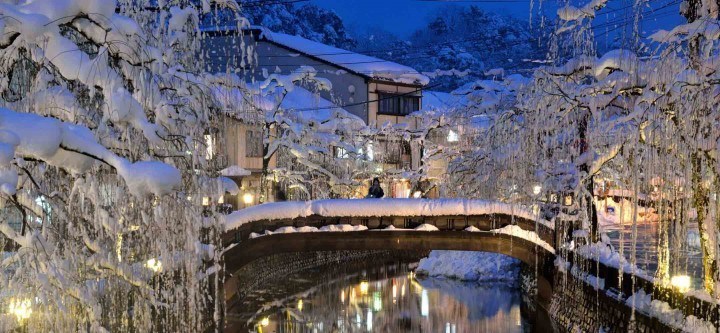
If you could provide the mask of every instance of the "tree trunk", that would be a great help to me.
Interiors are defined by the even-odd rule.
[[[692,169],[692,185],[693,195],[692,200],[693,206],[697,212],[697,220],[700,237],[700,241],[704,276],[704,285],[705,289],[709,294],[714,295],[715,278],[718,271],[717,260],[715,250],[715,245],[711,238],[712,234],[709,215],[710,192],[708,187],[703,185],[702,173],[703,165],[702,157],[700,152],[694,152],[691,157]]]
[[[268,184],[269,167],[271,156],[268,156],[270,144],[271,131],[270,124],[265,124],[263,127],[263,131],[262,136],[263,140],[262,171],[261,176],[259,204],[266,203],[269,191]],[[265,138],[269,138],[266,141]]]
[[[584,188],[587,192],[585,200],[586,204],[586,212],[587,216],[590,220],[591,227],[590,234],[590,241],[593,243],[600,241],[598,218],[597,211],[594,202],[594,176],[590,175],[590,164],[585,157],[586,161],[581,164],[580,167],[581,174],[585,174],[589,176]],[[589,151],[589,145],[587,135],[587,131],[589,120],[591,115],[589,111],[585,111],[579,122],[578,131],[580,141],[579,156],[582,156]]]

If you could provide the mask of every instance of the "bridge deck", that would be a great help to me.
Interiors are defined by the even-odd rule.
[[[516,225],[524,230],[535,232],[541,239],[552,246],[556,243],[553,223],[539,219],[527,210],[508,204],[478,200],[454,199],[421,200],[417,199],[373,199],[371,200],[328,200],[285,202],[264,204],[238,211],[226,217],[226,232],[223,239],[225,245],[249,239],[252,233],[263,233],[267,230],[272,231],[284,227],[318,227],[345,224],[355,226],[363,226],[369,229],[383,229],[390,226],[397,228],[411,229],[427,223],[442,231],[460,231],[472,226],[482,231],[490,231],[512,225]]]

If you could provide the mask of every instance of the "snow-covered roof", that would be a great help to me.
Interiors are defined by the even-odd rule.
[[[265,40],[300,53],[334,65],[353,73],[372,79],[406,84],[425,85],[429,84],[429,78],[412,68],[404,65],[338,48],[310,40],[297,36],[273,32],[264,28],[255,26],[251,29],[259,31],[258,39]]]
[[[291,112],[293,116],[304,123],[312,123],[316,126],[318,131],[334,132],[340,121],[343,126],[361,129],[365,122],[355,115],[333,103],[308,90],[292,84],[275,87],[276,91],[268,87],[262,88],[263,83],[246,83],[247,90],[244,91],[235,87],[229,87],[218,84],[213,87],[213,91],[220,104],[229,112],[244,110],[251,106],[267,112],[271,112],[277,109]],[[252,95],[248,98],[252,100],[251,105],[247,105],[246,96],[247,91]],[[239,112],[238,116],[244,116],[243,112]],[[281,101],[277,99],[284,93]]]

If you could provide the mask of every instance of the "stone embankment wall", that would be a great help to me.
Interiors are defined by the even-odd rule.
[[[598,289],[568,273],[558,272],[554,282],[554,292],[549,311],[557,330],[563,332],[602,332],[606,333],[623,332],[673,332],[674,330],[665,325],[655,318],[633,310],[617,297],[610,296],[603,289]]]
[[[237,296],[241,299],[245,292],[253,289],[265,281],[270,280],[317,267],[326,267],[336,265],[338,269],[350,269],[353,264],[364,265],[371,262],[373,267],[377,267],[387,264],[416,262],[421,258],[427,255],[427,251],[420,251],[358,250],[348,250],[346,251],[326,251],[274,254],[254,261],[244,267],[236,273],[235,277],[238,285]],[[227,293],[232,291],[226,290]]]

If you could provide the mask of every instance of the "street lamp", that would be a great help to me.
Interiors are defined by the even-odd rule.
[[[689,276],[685,275],[676,275],[678,276],[673,276],[671,279],[671,285],[679,291],[679,292],[684,293],[690,290],[692,284],[691,279]]]
[[[243,196],[243,202],[247,205],[249,205],[253,203],[254,201],[254,195],[250,193],[245,193]]]
[[[162,266],[162,262],[159,260],[152,258],[148,260],[147,261],[145,265],[147,268],[157,273],[161,272],[163,268]]]
[[[28,299],[24,299],[22,300],[12,300],[9,305],[8,309],[9,313],[14,315],[17,317],[18,321],[22,321],[28,319],[32,313],[31,301]]]
[[[360,284],[360,288],[361,294],[366,294],[368,293],[369,285],[367,281],[362,281]]]

